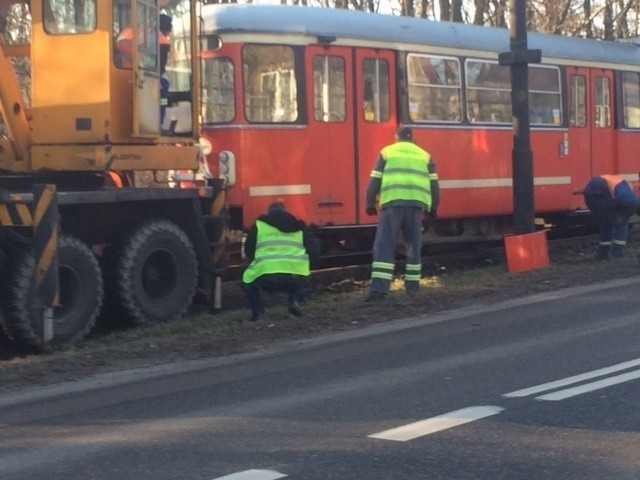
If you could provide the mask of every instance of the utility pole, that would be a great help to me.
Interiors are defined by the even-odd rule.
[[[527,38],[526,0],[510,0],[510,51],[499,54],[499,65],[510,67],[512,90],[512,108],[514,139],[512,155],[512,167],[514,214],[514,225],[516,234],[523,234],[535,232],[534,192],[533,175],[533,155],[530,142],[529,107],[528,94],[528,63],[541,63],[541,50],[528,50]]]

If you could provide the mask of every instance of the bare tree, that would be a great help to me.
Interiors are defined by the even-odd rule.
[[[591,7],[591,0],[584,0],[583,2],[584,18],[591,19],[592,10]],[[584,27],[585,33],[586,38],[593,38],[593,32],[592,23],[590,20]]]
[[[473,24],[478,25],[484,25],[489,5],[489,0],[474,0],[474,8],[475,10],[474,15]]]
[[[418,9],[417,16],[421,18],[428,18],[428,13],[429,1],[427,0],[418,0]]]
[[[449,20],[451,17],[451,4],[449,0],[439,0],[440,20]]]

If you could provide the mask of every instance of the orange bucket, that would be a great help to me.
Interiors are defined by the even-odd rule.
[[[521,272],[545,268],[550,266],[548,251],[547,234],[546,230],[542,230],[537,232],[519,235],[514,235],[505,237],[505,246],[507,259],[508,271],[512,273]]]

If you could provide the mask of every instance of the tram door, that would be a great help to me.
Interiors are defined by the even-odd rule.
[[[311,45],[306,50],[306,78],[310,79],[307,92],[309,121],[308,136],[312,146],[311,153],[314,163],[314,175],[311,193],[315,205],[316,217],[323,225],[346,225],[355,223],[354,185],[355,181],[354,149],[353,74],[351,49],[329,45]]]
[[[574,208],[583,208],[584,204],[581,193],[589,179],[599,174],[618,173],[618,169],[614,127],[613,96],[614,79],[612,71],[570,67],[568,71],[568,78],[570,127],[564,155],[571,164],[571,172]]]
[[[397,126],[396,103],[393,95],[396,91],[395,64],[394,52],[388,50],[358,49],[355,57],[356,85],[356,154],[358,223],[370,223],[377,222],[378,218],[366,216],[365,212],[366,206],[365,197],[371,171],[381,149],[394,141],[394,134]]]

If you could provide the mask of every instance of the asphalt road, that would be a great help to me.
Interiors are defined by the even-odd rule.
[[[257,354],[189,363],[99,377],[86,381],[0,396],[0,479],[95,480],[273,480],[284,478],[312,480],[519,479],[639,480],[640,468],[640,278],[530,297],[526,299],[375,326],[369,329],[284,345]]]

